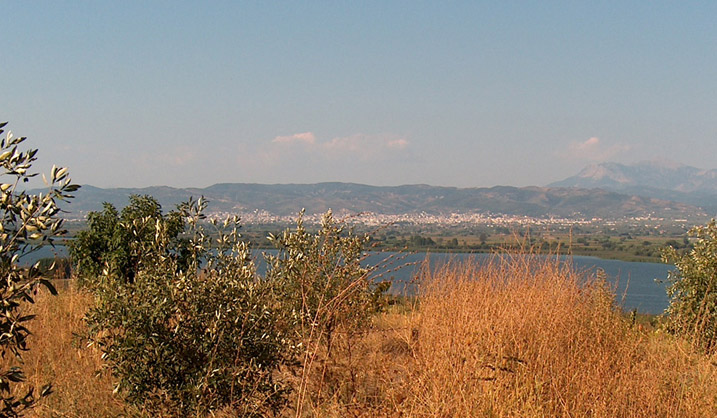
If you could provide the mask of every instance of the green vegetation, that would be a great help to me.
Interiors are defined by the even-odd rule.
[[[283,389],[274,382],[273,373],[285,360],[282,355],[282,334],[278,328],[270,283],[256,279],[248,248],[239,238],[237,220],[231,218],[217,229],[217,239],[211,240],[199,223],[206,203],[200,199],[181,206],[177,214],[187,222],[186,242],[187,257],[177,257],[175,216],[166,217],[156,212],[134,220],[126,226],[133,238],[130,254],[138,258],[129,271],[104,267],[99,279],[91,287],[97,296],[96,305],[87,315],[91,341],[98,343],[118,382],[117,389],[126,394],[129,402],[141,406],[148,412],[176,415],[203,414],[231,404],[241,411],[273,411],[282,404]]]
[[[376,249],[391,251],[476,252],[488,253],[508,249],[517,249],[521,247],[531,247],[542,253],[554,253],[558,251],[575,255],[592,256],[607,259],[616,259],[625,261],[660,262],[662,249],[670,245],[678,249],[689,248],[690,242],[677,236],[658,236],[650,235],[634,236],[628,233],[605,233],[601,231],[591,231],[573,235],[570,231],[562,232],[539,232],[527,230],[515,232],[503,231],[489,234],[478,229],[469,233],[458,233],[454,231],[429,230],[420,232],[406,228],[397,228],[389,232],[380,233],[371,241]]]
[[[69,247],[69,253],[75,265],[75,271],[81,281],[93,281],[100,277],[109,276],[124,282],[132,282],[136,273],[143,267],[140,262],[149,261],[145,253],[156,249],[146,245],[152,242],[160,232],[168,241],[167,252],[186,258],[187,253],[186,242],[179,241],[178,236],[185,229],[183,214],[178,211],[172,211],[163,216],[160,205],[154,197],[132,195],[128,206],[118,212],[112,204],[105,203],[103,211],[89,213],[87,223],[87,229],[77,232]]]
[[[318,233],[312,234],[307,231],[300,215],[295,230],[288,229],[278,236],[273,235],[269,237],[278,251],[277,255],[265,254],[268,267],[266,279],[277,284],[287,312],[291,312],[290,327],[297,332],[296,339],[301,340],[310,339],[314,336],[326,340],[327,351],[330,355],[331,342],[333,334],[339,324],[347,326],[348,330],[360,328],[366,321],[370,313],[374,284],[364,279],[369,275],[369,270],[361,266],[367,237],[354,235],[353,231],[344,231],[345,226],[337,223],[330,212],[326,212]],[[331,309],[332,304],[337,304],[341,309]]]
[[[668,291],[671,301],[668,311],[668,329],[676,334],[685,335],[692,339],[699,347],[710,353],[714,352],[717,348],[717,222],[713,219],[706,225],[693,228],[689,234],[697,239],[688,251],[671,246],[664,253],[664,261],[674,263],[677,269],[668,276],[670,284]]]
[[[0,164],[2,168],[0,189],[0,279],[0,351],[3,361],[0,367],[0,417],[12,417],[33,406],[37,400],[33,387],[18,395],[15,386],[26,379],[21,366],[23,352],[28,350],[29,323],[35,316],[26,312],[26,305],[34,303],[34,296],[39,285],[47,287],[52,293],[56,293],[51,283],[41,277],[38,264],[26,269],[19,265],[19,259],[46,244],[52,244],[54,238],[64,234],[63,220],[58,217],[57,201],[72,198],[70,194],[79,187],[72,184],[66,168],[53,167],[49,181],[43,176],[49,191],[37,195],[29,194],[22,189],[35,174],[30,172],[37,153],[35,148],[22,153],[18,148],[27,138],[15,137],[9,132],[0,142]],[[44,397],[50,393],[51,387],[48,383],[40,391],[39,396]],[[7,123],[0,123],[0,134],[2,134]]]
[[[329,210],[324,216],[319,229],[316,233],[308,233],[300,216],[294,229],[288,229],[278,235],[270,235],[269,239],[278,251],[276,255],[265,255],[268,266],[266,280],[275,284],[289,337],[298,349],[301,377],[295,403],[297,417],[301,415],[307,398],[314,399],[323,392],[325,397],[339,396],[340,378],[328,372],[334,349],[336,334],[341,333],[344,341],[350,342],[365,331],[372,317],[381,306],[381,295],[388,290],[389,283],[376,283],[369,279],[369,270],[361,266],[369,236],[354,234],[353,230],[336,221]],[[314,387],[308,387],[311,381],[318,384]]]
[[[154,198],[133,196],[129,205],[120,214],[107,204],[103,212],[90,214],[89,230],[79,233],[71,252],[83,284],[96,295],[95,306],[86,314],[90,341],[99,347],[118,382],[116,389],[126,396],[127,402],[150,414],[202,415],[228,407],[242,415],[267,415],[284,409],[290,389],[286,378],[280,379],[280,370],[294,370],[302,383],[297,386],[299,400],[307,396],[308,380],[315,373],[325,374],[336,332],[352,335],[365,329],[378,306],[380,295],[388,287],[369,281],[369,271],[360,266],[367,238],[353,233],[327,213],[317,234],[307,232],[300,216],[296,228],[271,237],[279,254],[267,257],[268,270],[264,277],[257,274],[248,245],[239,234],[238,217],[229,218],[222,224],[205,220],[206,201],[191,201],[164,215]],[[334,382],[328,379],[320,381],[324,390],[331,393]],[[296,404],[297,411],[303,407],[303,400]]]

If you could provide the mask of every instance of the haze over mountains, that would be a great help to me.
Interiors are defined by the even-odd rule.
[[[102,202],[109,202],[120,208],[127,204],[127,197],[131,194],[148,194],[154,196],[168,209],[192,196],[204,196],[210,201],[209,212],[246,213],[257,211],[265,211],[278,216],[294,216],[304,207],[309,214],[323,212],[330,208],[339,213],[370,212],[384,214],[407,214],[424,212],[431,214],[472,213],[500,214],[535,217],[586,218],[617,218],[643,216],[686,218],[706,215],[699,209],[690,205],[646,197],[632,196],[609,191],[570,188],[516,187],[499,186],[491,188],[469,188],[465,189],[419,185],[381,187],[347,183],[321,183],[315,184],[280,185],[245,184],[218,184],[203,189],[189,188],[152,187],[139,189],[102,189],[85,185],[76,193],[76,197],[68,209],[74,217],[81,217],[89,211],[102,209]]]
[[[615,219],[629,217],[651,216],[671,219],[704,218],[717,214],[717,170],[703,170],[679,164],[646,162],[632,165],[605,163],[588,166],[575,176],[551,184],[546,187],[519,187],[499,186],[488,188],[460,188],[423,185],[410,185],[383,187],[349,183],[287,184],[264,184],[222,183],[203,188],[181,188],[163,187],[102,189],[88,185],[83,186],[67,209],[72,217],[81,218],[89,211],[102,210],[102,202],[108,202],[120,208],[126,205],[130,194],[151,195],[157,198],[164,207],[169,209],[191,197],[204,196],[210,201],[208,212],[241,213],[264,211],[277,216],[294,216],[304,207],[309,214],[324,212],[330,208],[339,213],[372,212],[382,214],[403,214],[422,213],[435,214],[468,213],[500,214],[532,217],[591,218]]]
[[[670,162],[647,161],[629,165],[609,162],[590,165],[576,175],[561,181],[549,184],[548,187],[558,187],[595,188],[629,194],[687,203],[692,205],[699,206],[712,213],[717,210],[717,169],[706,170]]]

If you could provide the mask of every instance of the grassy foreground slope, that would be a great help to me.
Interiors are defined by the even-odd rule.
[[[339,332],[332,355],[319,358],[303,382],[290,372],[281,378],[293,385],[303,384],[306,389],[299,402],[297,391],[282,416],[344,416],[685,416],[717,416],[717,369],[713,359],[694,351],[687,342],[631,323],[614,307],[612,294],[602,283],[579,276],[567,266],[547,262],[536,257],[504,255],[488,265],[457,264],[425,269],[418,281],[420,295],[416,302],[393,306],[373,319],[373,326],[362,335],[349,339]],[[109,416],[143,414],[124,405],[120,394],[113,394],[112,376],[100,373],[100,352],[75,336],[84,332],[82,318],[93,298],[69,286],[57,298],[42,294],[32,309],[41,311],[33,325],[34,336],[25,359],[29,383],[37,386],[53,380],[55,392],[30,413],[39,416]],[[225,410],[219,416],[233,416],[233,410]]]

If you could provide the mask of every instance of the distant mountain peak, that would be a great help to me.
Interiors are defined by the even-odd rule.
[[[549,187],[601,188],[606,190],[677,201],[708,207],[717,207],[717,169],[702,169],[667,160],[650,160],[631,164],[624,164],[612,162],[607,162],[589,165],[574,176],[550,184]]]
[[[590,179],[594,181],[610,181],[622,184],[626,184],[630,183],[630,179],[625,174],[621,168],[621,165],[616,163],[601,163],[597,164],[591,164],[578,173],[577,177],[584,179]]]

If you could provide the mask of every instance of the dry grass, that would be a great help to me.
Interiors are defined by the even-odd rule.
[[[318,354],[316,363],[305,378],[304,384],[308,389],[301,408],[295,407],[297,400],[297,392],[293,393],[289,403],[292,408],[284,412],[284,416],[394,416],[398,406],[405,398],[405,383],[408,378],[406,364],[413,362],[411,349],[404,336],[408,327],[408,316],[404,313],[387,313],[376,317],[372,328],[361,335],[340,333],[336,336],[331,358],[327,357],[323,351]],[[298,372],[291,382],[295,388],[299,386],[302,375]]]
[[[425,269],[420,282],[420,303],[403,313],[385,314],[376,318],[374,328],[360,339],[352,342],[351,355],[344,348],[333,372],[343,377],[334,381],[335,397],[314,398],[308,416],[439,416],[443,417],[506,416],[589,416],[632,417],[717,416],[717,369],[710,359],[692,351],[687,343],[664,334],[632,326],[615,307],[610,289],[598,281],[585,278],[565,264],[558,264],[539,257],[505,255],[481,266],[474,264],[451,264],[432,271]]]
[[[715,367],[705,358],[690,352],[685,344],[660,334],[650,333],[631,327],[613,306],[613,298],[608,288],[598,281],[587,281],[567,265],[536,257],[506,255],[483,266],[472,264],[448,265],[437,271],[424,274],[420,308],[411,323],[419,338],[413,346],[415,362],[408,365],[407,398],[396,411],[415,416],[713,416],[717,411],[717,378]]]
[[[425,269],[421,279],[419,304],[398,306],[376,317],[369,332],[338,334],[332,356],[323,356],[311,371],[301,416],[605,416],[628,417],[717,416],[717,368],[711,359],[691,350],[690,345],[663,333],[634,326],[615,309],[610,291],[600,282],[589,281],[566,266],[529,256],[506,256],[486,265],[452,264],[433,270]],[[98,352],[79,342],[71,333],[83,332],[81,318],[91,299],[80,291],[68,290],[56,298],[40,297],[37,304],[38,318],[32,326],[35,336],[25,362],[31,382],[38,387],[52,379],[56,392],[33,412],[40,416],[115,416],[128,411],[119,398],[113,395],[109,376],[94,376],[102,363]],[[292,401],[283,416],[296,416],[296,404]],[[299,383],[301,371],[284,374]],[[217,416],[233,416],[232,411],[224,411]]]
[[[113,386],[110,376],[106,373],[99,373],[102,369],[101,353],[94,347],[88,348],[86,342],[80,339],[85,330],[82,318],[92,302],[92,295],[73,289],[70,282],[60,281],[59,296],[52,296],[46,291],[40,292],[34,305],[29,308],[38,315],[30,327],[32,334],[29,342],[30,350],[23,355],[24,364],[23,368],[27,376],[27,384],[37,388],[49,382],[53,384],[53,394],[43,400],[27,415],[42,417],[82,417],[117,416],[125,410],[122,400],[113,395]]]

